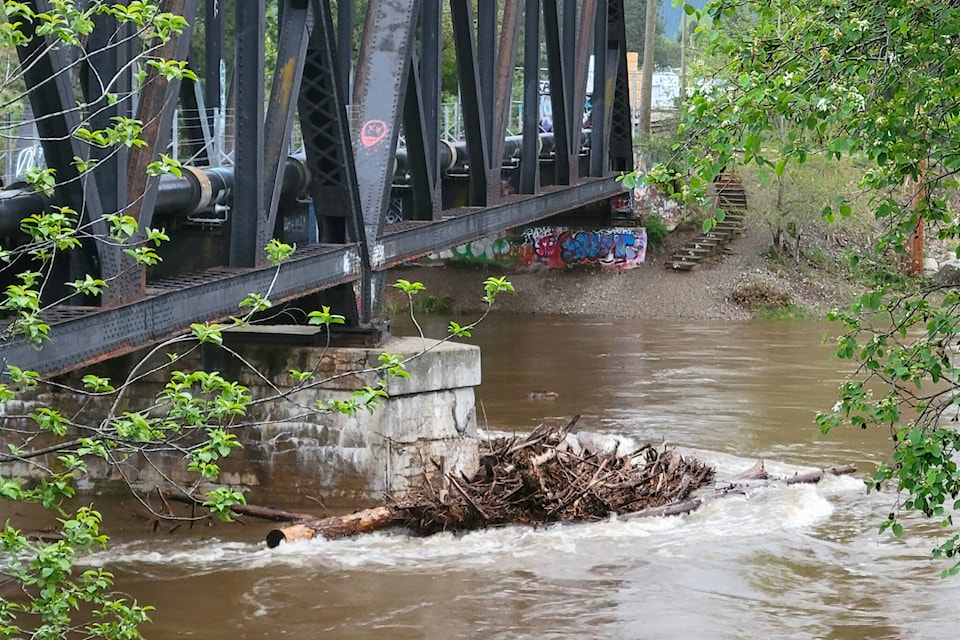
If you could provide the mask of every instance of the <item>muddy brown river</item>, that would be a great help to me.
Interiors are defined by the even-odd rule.
[[[419,539],[395,531],[348,540],[295,543],[269,551],[261,541],[268,524],[146,536],[142,522],[117,533],[110,549],[89,559],[116,572],[120,589],[157,608],[147,638],[195,637],[210,640],[257,638],[419,639],[482,638],[712,639],[717,638],[956,638],[960,632],[960,580],[939,578],[940,565],[928,558],[939,532],[927,523],[910,523],[903,541],[876,532],[896,498],[891,492],[866,494],[860,477],[832,477],[817,486],[768,486],[713,502],[688,516],[530,529],[515,527]],[[490,431],[527,431],[542,422],[564,423],[581,413],[580,427],[613,439],[664,442],[691,449],[717,468],[720,479],[743,470],[762,457],[775,473],[854,462],[866,473],[889,451],[888,433],[847,429],[821,438],[812,421],[815,409],[830,407],[844,367],[820,341],[829,326],[806,322],[657,322],[556,317],[494,316],[474,337],[483,350],[484,381],[478,391],[479,423]],[[428,336],[443,334],[442,319],[428,321]],[[528,392],[555,391],[556,399],[531,400]]]

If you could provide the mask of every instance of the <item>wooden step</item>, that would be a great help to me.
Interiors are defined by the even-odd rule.
[[[689,243],[684,248],[697,249],[715,249],[726,241],[726,238],[716,237],[708,238],[700,241]]]
[[[746,194],[739,179],[731,176],[722,176],[713,182],[717,193],[716,205],[725,213],[723,221],[719,221],[709,232],[700,235],[685,245],[676,253],[665,261],[666,268],[678,271],[691,271],[697,269],[706,260],[720,253],[733,238],[742,233],[745,220],[745,213],[748,207],[748,202]]]
[[[739,233],[742,229],[742,224],[722,222],[716,225],[713,230],[714,233]]]
[[[697,269],[702,265],[698,262],[683,261],[681,260],[668,260],[666,263],[666,268],[678,271],[693,271]]]

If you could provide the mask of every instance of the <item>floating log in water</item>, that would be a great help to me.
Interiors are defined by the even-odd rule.
[[[266,540],[268,547],[273,548],[284,542],[309,539],[319,536],[329,539],[341,538],[385,528],[402,521],[402,512],[398,506],[381,506],[344,515],[319,519],[311,518],[283,528],[271,530],[267,535]]]
[[[793,476],[785,479],[785,483],[788,485],[806,483],[818,483],[827,475],[846,475],[856,472],[856,465],[849,464],[841,466],[828,468],[799,474]]]

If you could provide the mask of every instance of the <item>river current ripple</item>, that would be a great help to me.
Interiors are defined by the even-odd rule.
[[[86,562],[107,564],[118,576],[118,585],[140,600],[157,606],[147,637],[195,636],[214,640],[246,638],[666,638],[955,638],[960,624],[960,581],[938,577],[943,566],[929,558],[940,533],[928,523],[908,521],[907,536],[899,541],[878,533],[878,525],[896,502],[892,492],[866,493],[862,478],[889,454],[888,434],[854,429],[819,437],[813,422],[814,411],[830,407],[844,371],[822,339],[829,327],[816,323],[661,322],[572,318],[497,316],[475,334],[483,354],[483,383],[478,391],[478,420],[487,431],[526,432],[541,423],[565,424],[574,414],[582,414],[578,427],[609,439],[664,443],[688,450],[716,467],[720,479],[742,472],[761,457],[774,474],[855,462],[862,471],[857,476],[832,477],[815,486],[764,485],[712,502],[688,516],[653,519],[612,518],[598,523],[538,528],[506,527],[464,534],[415,538],[393,531],[346,540],[301,542],[267,550],[255,525],[237,537],[232,529],[215,529],[207,534],[145,539],[129,535]],[[445,319],[431,319],[427,335],[442,335]],[[528,392],[553,390],[555,400],[530,400]]]

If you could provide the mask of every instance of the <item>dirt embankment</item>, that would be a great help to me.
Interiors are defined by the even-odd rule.
[[[482,280],[491,275],[506,275],[518,293],[498,298],[497,309],[502,312],[525,314],[594,315],[647,319],[748,319],[755,312],[732,301],[731,296],[737,290],[753,283],[763,289],[787,294],[795,307],[814,317],[824,314],[831,308],[848,303],[854,294],[853,286],[835,271],[812,268],[809,264],[769,261],[763,254],[771,245],[771,235],[763,229],[749,227],[727,247],[726,251],[692,272],[671,271],[664,267],[665,258],[697,233],[693,231],[678,231],[669,235],[662,246],[648,248],[645,264],[632,270],[595,269],[548,270],[544,268],[506,272],[493,267],[449,266],[408,266],[392,270],[388,277],[388,283],[400,278],[422,282],[427,288],[427,295],[445,299],[453,306],[468,312],[481,308]]]

